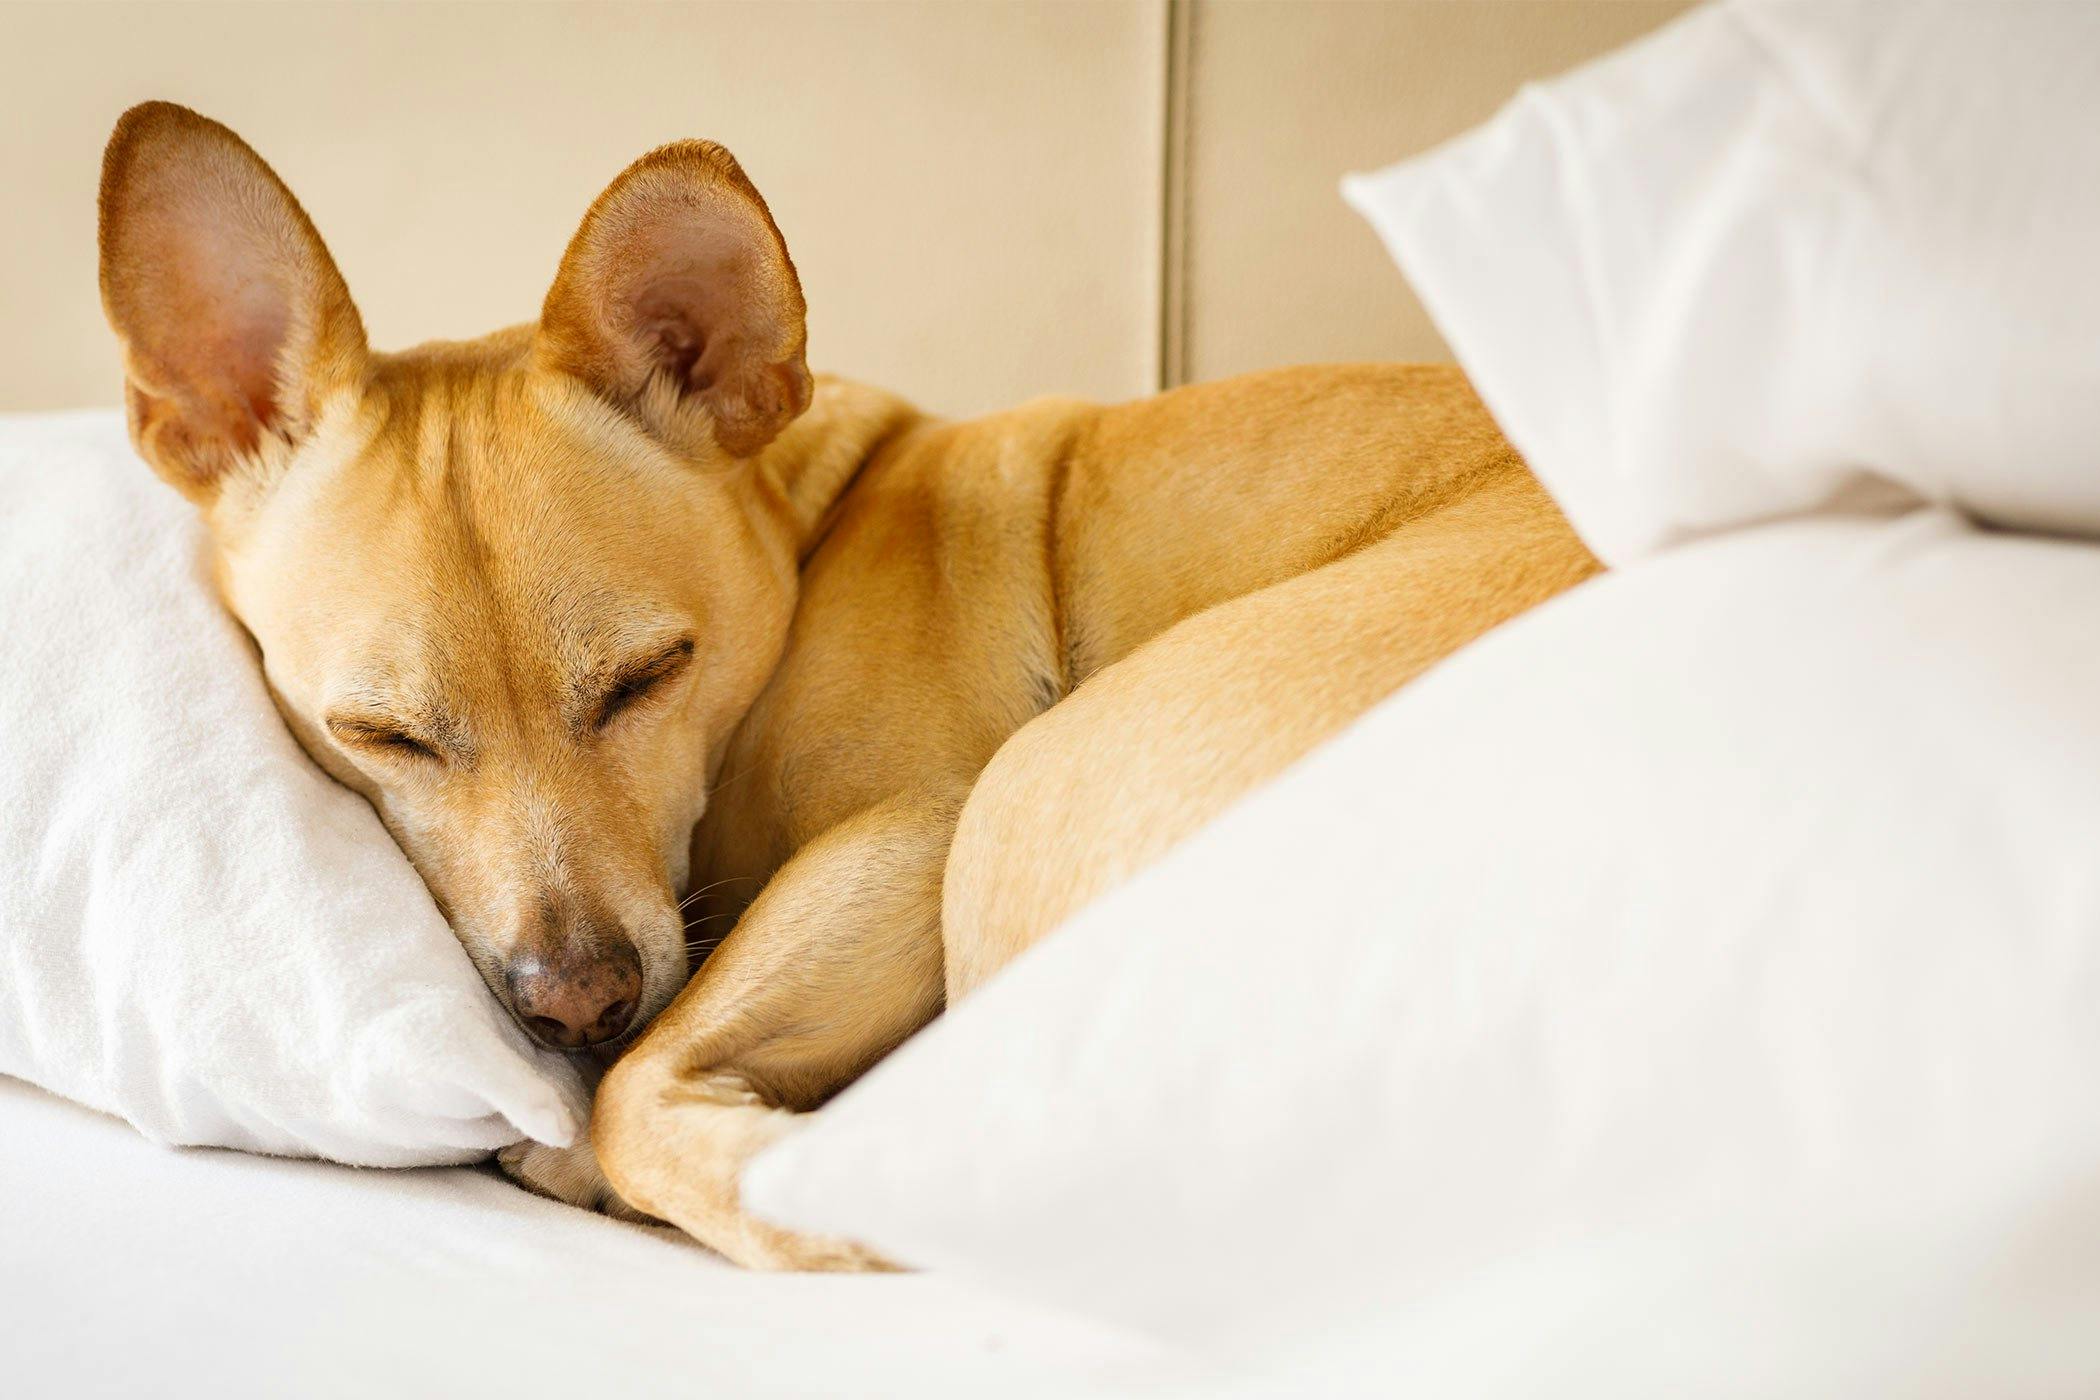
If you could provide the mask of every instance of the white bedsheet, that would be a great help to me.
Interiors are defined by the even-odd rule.
[[[120,1123],[0,1077],[0,1389],[18,1400],[97,1396],[545,1396],[866,1396],[871,1395],[1056,1396],[1146,1388],[1170,1375],[1190,1381],[1186,1364],[1132,1336],[985,1295],[938,1276],[802,1276],[746,1274],[668,1231],[626,1225],[531,1197],[484,1168],[384,1171],[153,1145]]]

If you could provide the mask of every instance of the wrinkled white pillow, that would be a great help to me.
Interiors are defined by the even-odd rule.
[[[1618,565],[1677,540],[1826,505],[1908,497],[1955,504],[1995,523],[2050,532],[2100,533],[2100,5],[2068,3],[1790,3],[1732,0],[1700,10],[1620,53],[1524,92],[1489,124],[1428,155],[1344,183],[1344,194],[1378,229],[1500,423],[1601,558]]]
[[[211,594],[201,521],[133,452],[114,413],[0,418],[0,855],[0,1070],[125,1119],[158,1140],[392,1166],[467,1161],[524,1136],[561,1144],[577,1133],[587,1105],[572,1067],[533,1046],[492,998],[368,803],[330,780],[300,750],[272,708],[250,645]]]
[[[1777,1378],[1762,1394],[1806,1394],[1855,1363],[1887,1385],[1848,1393],[1947,1393],[1939,1378],[1973,1376],[1982,1318],[2063,1322],[2027,1306],[2095,1296],[2100,1164],[2100,855],[2100,547],[1981,533],[1947,512],[1777,524],[1686,547],[1580,586],[1464,650],[1031,951],[751,1166],[744,1199],[766,1217],[1202,1344],[1245,1347],[1464,1316],[1469,1327],[1432,1352],[1394,1351],[1391,1374],[1500,1375],[1516,1394],[1554,1389],[1525,1365],[1533,1341],[1565,1360],[1605,1332],[1657,1348],[1592,1371]],[[1854,1298],[1834,1314],[1827,1290],[1745,1297],[1743,1280],[1801,1279],[1835,1256]],[[2072,1337],[2083,1377],[2100,1378],[2100,1331]],[[1713,1349],[1669,1351],[1678,1325]],[[1465,1296],[1521,1300],[1480,1316]]]

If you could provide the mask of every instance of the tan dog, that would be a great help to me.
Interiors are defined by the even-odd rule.
[[[153,103],[125,114],[107,151],[100,203],[103,299],[125,349],[132,433],[145,459],[207,514],[225,601],[251,632],[284,718],[319,763],[370,799],[424,878],[494,992],[550,1044],[612,1046],[649,1025],[600,1086],[593,1124],[598,1162],[624,1200],[751,1266],[856,1268],[878,1262],[848,1243],[791,1236],[741,1212],[738,1175],[748,1158],[1050,929],[1439,657],[1596,567],[1452,369],[1331,367],[1255,375],[1113,408],[1051,400],[971,423],[936,423],[884,392],[808,374],[800,284],[765,204],[726,151],[687,141],[645,155],[595,202],[565,254],[537,325],[395,355],[371,353],[341,276],[294,197],[232,132],[180,107]],[[588,1147],[505,1154],[525,1183],[582,1204],[613,1205]],[[729,931],[689,985],[681,890],[704,893],[694,932]]]

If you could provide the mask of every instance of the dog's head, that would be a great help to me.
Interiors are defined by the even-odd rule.
[[[101,282],[106,311],[123,344],[131,433],[144,459],[206,514],[224,598],[255,640],[275,700],[300,742],[331,774],[368,797],[418,869],[492,989],[541,1040],[570,1048],[612,1040],[662,1010],[687,974],[677,897],[714,761],[779,658],[794,600],[796,558],[778,494],[751,461],[811,400],[800,284],[765,204],[725,150],[688,141],[638,160],[593,204],[562,259],[539,322],[475,342],[376,355],[339,273],[306,214],[266,164],[228,129],[172,104],[149,104],[125,114],[107,147],[101,190]]]

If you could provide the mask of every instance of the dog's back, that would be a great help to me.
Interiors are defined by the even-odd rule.
[[[905,789],[958,808],[1007,738],[1099,673],[1185,620],[1320,569],[1486,491],[1546,576],[1567,582],[1595,567],[1453,366],[1316,366],[1257,373],[1111,407],[1049,399],[967,423],[917,423],[889,438],[853,478],[806,570],[789,651],[736,735],[697,847],[696,874],[712,885],[702,914],[719,933],[783,862],[810,839]],[[1451,571],[1419,608],[1438,633],[1476,634],[1509,612],[1505,571]],[[1302,749],[1330,726],[1321,704],[1309,698]],[[1363,597],[1366,639],[1395,599]],[[1119,737],[1119,750],[1156,748],[1162,738],[1139,728]],[[866,390],[827,383],[814,413],[835,393],[848,402]]]

